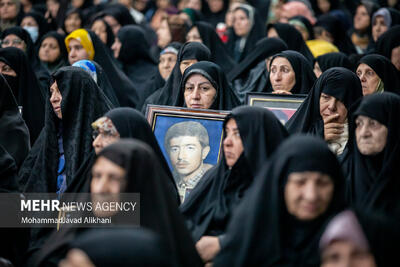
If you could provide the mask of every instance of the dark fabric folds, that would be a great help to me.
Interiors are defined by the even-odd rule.
[[[260,61],[264,60],[273,55],[288,49],[287,45],[283,40],[276,38],[270,38],[266,37],[259,40],[253,50],[243,61],[229,72],[227,76],[229,81],[233,82],[232,81],[239,78],[244,78],[248,72],[256,66]]]
[[[93,31],[87,30],[89,34],[95,51],[94,60],[96,62],[102,67],[105,73],[106,73],[121,106],[126,106],[134,108],[140,103],[139,93],[135,87],[129,79],[117,66],[115,62],[107,51],[105,46]]]
[[[205,22],[195,22],[192,28],[196,26],[198,30],[203,43],[209,48],[211,53],[211,57],[210,61],[211,61],[219,65],[226,74],[235,67],[236,63],[231,57],[228,52],[225,46],[222,42],[220,38],[213,27],[209,24]]]
[[[274,28],[277,32],[279,36],[279,38],[283,40],[287,45],[290,50],[292,50],[296,51],[300,53],[309,60],[310,63],[312,63],[314,59],[313,55],[304,41],[300,32],[293,26],[289,24],[277,23],[273,24],[269,24],[266,29]]]
[[[333,43],[339,50],[347,55],[356,54],[357,52],[350,38],[346,33],[346,31],[342,23],[339,19],[334,16],[329,14],[319,16],[315,26],[319,26],[323,28],[331,34],[334,40]]]
[[[376,52],[384,56],[390,60],[391,60],[391,58],[392,50],[397,47],[400,46],[400,25],[396,25],[398,26],[394,26],[387,31],[378,38],[376,46]]]
[[[102,267],[117,266],[121,267],[136,266],[158,266],[162,267],[173,266],[166,249],[165,245],[161,240],[160,236],[151,231],[144,229],[127,228],[129,229],[114,229],[88,230],[71,243],[71,248],[76,248],[82,250],[89,258],[96,267]],[[114,244],[110,247],[108,244]]]
[[[157,65],[150,53],[150,45],[145,38],[145,32],[141,27],[134,25],[129,25],[121,28],[118,32],[118,38],[121,42],[121,46],[118,59],[122,64],[122,69],[129,78],[138,92],[140,100],[138,107],[139,109],[141,107],[145,97],[147,96],[146,89],[151,86],[151,79],[157,71]]]
[[[5,173],[15,165],[15,172],[20,167],[28,154],[30,148],[29,131],[20,113],[15,99],[4,77],[0,73],[0,146],[3,151],[2,153],[2,171]],[[14,163],[10,163],[7,157],[11,157]],[[0,177],[8,177],[4,174],[0,174]],[[9,163],[8,167],[5,162]]]
[[[319,65],[322,72],[323,72],[333,67],[342,67],[348,69],[352,71],[354,70],[354,67],[347,56],[343,53],[339,52],[331,52],[333,53],[328,53],[317,57],[315,60]]]

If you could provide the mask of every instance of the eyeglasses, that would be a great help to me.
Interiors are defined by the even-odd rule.
[[[16,45],[21,45],[24,41],[20,39],[15,39],[11,40],[2,40],[1,43],[2,47],[4,44],[5,46]]]
[[[92,133],[92,138],[95,140],[100,134],[101,138],[105,139],[113,137],[115,137],[117,136],[110,131],[103,131],[101,132],[97,130],[94,130]]]

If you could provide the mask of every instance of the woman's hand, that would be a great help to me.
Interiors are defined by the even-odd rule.
[[[196,244],[196,248],[199,254],[203,261],[203,262],[207,263],[211,262],[218,253],[220,250],[220,245],[218,237],[210,236],[203,236]]]
[[[293,94],[289,91],[281,90],[275,90],[277,91],[272,91],[272,94],[279,94],[289,95]]]
[[[336,122],[339,117],[339,114],[334,114],[329,116],[324,119],[324,138],[326,141],[330,141],[338,139],[343,132],[344,125]]]

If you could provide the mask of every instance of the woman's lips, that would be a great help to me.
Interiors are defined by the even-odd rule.
[[[193,108],[197,108],[198,109],[204,107],[200,104],[192,104],[191,107]]]

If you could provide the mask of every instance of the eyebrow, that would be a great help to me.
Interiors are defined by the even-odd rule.
[[[199,86],[202,85],[207,84],[211,85],[212,84],[208,81],[203,81],[205,82],[202,82],[198,84]],[[186,82],[185,86],[186,85],[194,85],[194,83],[190,82]]]

